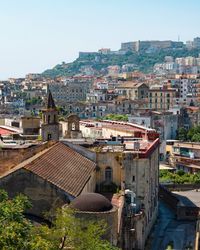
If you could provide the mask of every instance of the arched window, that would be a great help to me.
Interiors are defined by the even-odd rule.
[[[72,130],[75,131],[76,129],[76,125],[73,121],[72,126]]]
[[[105,181],[110,182],[112,181],[113,173],[112,168],[110,167],[106,167],[105,172]]]

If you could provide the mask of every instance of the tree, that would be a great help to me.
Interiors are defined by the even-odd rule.
[[[23,214],[24,211],[31,206],[26,196],[21,195],[17,195],[13,200],[9,199],[7,194],[4,190],[0,190],[0,249],[5,250],[45,250],[49,249],[49,243],[44,239],[38,235],[37,237],[32,237],[32,234],[31,234],[33,227],[29,220],[27,220]],[[37,243],[37,249],[35,243]]]
[[[0,189],[0,249],[5,250],[57,250],[61,249],[92,250],[94,249],[99,250],[111,250],[118,249],[110,245],[108,241],[102,239],[102,235],[106,232],[107,227],[104,222],[88,221],[76,218],[74,211],[67,208],[61,209],[56,213],[55,218],[52,222],[52,226],[48,227],[47,225],[35,226],[27,219],[25,218],[24,213],[31,205],[26,196],[19,195],[12,199],[9,199],[7,193]]]
[[[64,208],[57,211],[56,217],[52,224],[52,227],[50,228],[46,225],[41,226],[34,229],[35,230],[34,235],[42,235],[42,237],[51,243],[52,247],[50,248],[51,250],[62,249],[91,250],[116,250],[117,248],[111,245],[107,240],[103,240],[102,237],[106,232],[108,226],[102,221],[96,221],[88,220],[77,218],[74,211],[68,208]]]
[[[179,128],[177,138],[178,140],[185,141],[187,140],[187,130],[186,129],[182,127],[183,128]]]
[[[200,142],[200,133],[197,133],[193,135],[191,139],[192,142]]]
[[[200,172],[198,172],[194,174],[186,173],[182,170],[179,170],[175,173],[173,173],[167,170],[160,170],[159,174],[159,178],[161,183],[174,183],[178,184],[189,183],[191,184],[200,183]]]
[[[117,121],[128,121],[128,115],[118,114],[110,114],[106,115],[103,119]]]
[[[200,126],[194,126],[196,127],[192,127],[188,132],[187,135],[188,139],[195,142],[199,142],[200,140]]]

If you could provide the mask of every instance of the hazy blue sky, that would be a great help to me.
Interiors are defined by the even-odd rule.
[[[23,76],[28,73],[45,71],[44,70],[64,61],[68,62],[74,60],[78,55],[78,51],[95,51],[102,47],[109,47],[113,50],[119,49],[121,42],[137,40],[159,39],[162,40],[168,39],[177,40],[179,35],[181,40],[186,41],[200,35],[200,0],[91,0],[0,0],[0,79],[5,79],[9,77],[18,77]]]

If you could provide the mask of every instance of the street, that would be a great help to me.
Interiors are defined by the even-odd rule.
[[[170,249],[179,250],[190,249],[194,249],[195,231],[195,222],[191,221],[177,221],[174,212],[166,205],[162,202],[160,202],[159,205],[159,213],[157,221],[154,227],[147,243],[146,250],[165,250],[170,243],[174,246]]]

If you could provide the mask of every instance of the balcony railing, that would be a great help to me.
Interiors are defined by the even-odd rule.
[[[177,163],[184,165],[188,165],[186,166],[192,167],[191,164],[195,167],[195,164],[199,169],[200,167],[200,158],[195,158],[193,159],[185,156],[175,155],[172,158],[174,163],[178,164]]]

